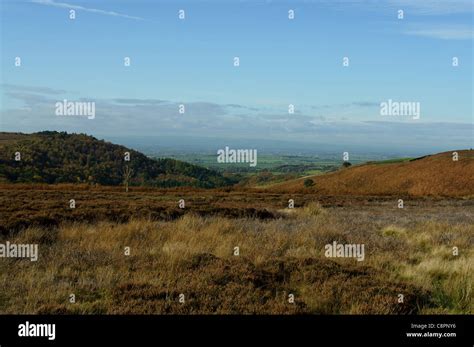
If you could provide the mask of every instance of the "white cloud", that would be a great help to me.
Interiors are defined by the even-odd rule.
[[[440,15],[462,13],[469,13],[473,12],[473,0],[390,0],[389,3],[393,6],[402,9],[406,8],[413,13],[420,15]]]
[[[0,109],[0,117],[3,131],[16,131],[27,132],[47,130],[53,130],[92,134],[100,133],[105,136],[135,136],[142,137],[153,136],[160,137],[167,136],[174,137],[173,146],[190,144],[189,137],[235,139],[250,139],[295,142],[304,142],[332,147],[346,145],[360,145],[380,148],[381,145],[394,146],[405,146],[420,149],[421,145],[432,150],[433,146],[445,146],[442,148],[466,148],[472,146],[472,124],[401,121],[362,121],[354,116],[352,105],[358,106],[367,113],[376,102],[364,101],[341,104],[342,110],[347,109],[347,119],[343,121],[335,120],[332,116],[316,114],[312,112],[290,115],[284,110],[269,113],[266,109],[252,112],[244,105],[238,107],[208,102],[185,102],[186,108],[185,114],[179,114],[178,107],[181,102],[152,99],[104,99],[82,98],[77,95],[66,99],[73,101],[94,101],[96,105],[96,116],[93,121],[83,117],[59,117],[55,115],[55,103],[63,100],[63,96],[50,92],[54,89],[43,87],[15,86],[3,85],[4,100],[14,101],[11,106]],[[324,111],[332,110],[329,104]]]
[[[2,83],[1,85],[0,83],[0,88],[5,89],[3,90],[22,92],[27,92],[43,94],[63,94],[67,92],[64,90],[54,89],[46,87],[28,86],[18,85],[14,84]]]
[[[404,9],[406,12],[417,15],[443,15],[465,13],[471,13],[474,11],[473,0],[306,0],[305,3],[315,3],[334,8],[351,10],[355,8],[363,8],[369,10],[378,10],[388,8],[395,10],[398,9]],[[281,2],[286,2],[285,0]]]
[[[105,15],[119,17],[136,20],[144,20],[144,18],[139,17],[135,16],[131,16],[126,14],[118,13],[113,11],[109,11],[92,8],[85,7],[68,3],[56,2],[52,0],[31,0],[31,2],[42,5],[51,6],[70,9],[77,10],[85,11]]]
[[[441,27],[439,28],[426,28],[410,29],[405,31],[404,34],[431,38],[447,40],[470,40],[474,38],[474,32],[472,27]]]

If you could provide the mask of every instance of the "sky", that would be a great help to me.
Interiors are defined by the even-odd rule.
[[[51,130],[86,133],[102,138],[132,138],[155,139],[166,139],[167,145],[178,148],[192,138],[220,149],[234,140],[252,147],[260,141],[297,144],[303,148],[345,148],[360,151],[378,150],[405,153],[428,153],[473,147],[473,1],[469,0],[249,1],[226,0],[216,1],[149,1],[1,0],[1,79],[0,131],[29,132]],[[95,102],[95,117],[59,116],[55,114],[55,104],[65,99],[74,102]],[[420,117],[381,114],[381,103],[389,101],[419,103]],[[179,10],[185,10],[185,20],[178,18]],[[130,66],[124,66],[124,57],[130,57]],[[240,58],[240,66],[234,66],[234,57]],[[294,19],[288,19],[289,10],[294,10]],[[15,66],[16,57],[21,58],[21,66]],[[343,66],[344,57],[349,58],[349,66]],[[71,9],[75,11],[75,19],[69,19]],[[457,58],[459,66],[453,66],[453,57]],[[294,106],[294,113],[288,113],[290,104]],[[403,19],[399,19],[399,10],[403,10]],[[180,105],[184,105],[184,113],[179,112]]]

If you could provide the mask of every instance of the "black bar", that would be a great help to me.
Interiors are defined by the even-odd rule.
[[[178,346],[183,343],[195,345],[202,344],[214,344],[222,346],[233,342],[243,346],[258,344],[265,346],[284,343],[294,346],[306,345],[311,346],[346,346],[374,344],[381,346],[391,345],[400,346],[473,346],[474,318],[468,315],[422,316],[350,316],[344,315],[322,316],[177,316],[98,316],[2,315],[0,319],[0,347],[33,345],[68,346],[76,345],[89,346],[100,344],[107,346],[129,344],[133,346],[158,346],[163,345]],[[47,336],[41,337],[18,337],[19,325],[27,322],[37,324],[55,324],[55,340],[49,340]],[[457,336],[436,336],[408,337],[407,333],[436,334],[455,333]]]

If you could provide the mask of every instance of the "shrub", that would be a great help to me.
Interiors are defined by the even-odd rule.
[[[304,185],[305,187],[309,187],[314,186],[314,182],[313,180],[308,178],[309,179],[305,179],[304,181]]]

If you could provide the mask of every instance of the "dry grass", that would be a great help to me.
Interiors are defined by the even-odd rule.
[[[174,221],[134,220],[121,224],[105,221],[94,224],[64,224],[57,228],[31,227],[13,236],[4,236],[3,241],[40,244],[40,258],[36,263],[26,260],[0,259],[0,313],[135,313],[182,314],[211,313],[252,313],[289,314],[296,313],[349,314],[474,313],[472,296],[474,226],[468,223],[448,224],[437,221],[418,222],[410,226],[391,224],[382,226],[368,218],[355,223],[336,211],[329,211],[316,204],[309,204],[280,219],[264,220],[249,218],[233,219],[221,217],[205,217],[188,214]],[[333,242],[365,244],[365,261],[359,262],[354,259],[324,257],[324,245]],[[68,303],[68,295],[76,294],[76,304]],[[452,256],[452,246],[459,246],[459,256]],[[295,294],[295,303],[288,303],[288,294]],[[397,301],[399,293],[404,294],[404,304]],[[124,255],[124,247],[130,247],[131,255]],[[185,304],[179,302],[179,294],[184,294]],[[239,247],[239,256],[234,255],[234,247]]]

